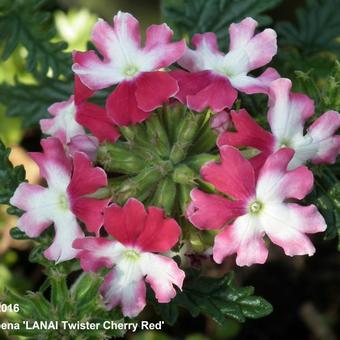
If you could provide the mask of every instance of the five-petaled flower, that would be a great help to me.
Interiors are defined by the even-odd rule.
[[[208,163],[200,170],[203,179],[214,185],[217,190],[229,196],[232,200],[216,194],[208,194],[195,188],[191,193],[192,201],[187,210],[187,215],[190,221],[197,227],[201,229],[224,229],[216,236],[213,248],[213,258],[217,263],[221,263],[225,257],[237,253],[236,262],[240,266],[266,262],[268,252],[263,239],[266,234],[272,242],[282,247],[286,255],[290,256],[307,254],[310,256],[314,254],[315,249],[310,240],[305,234],[317,233],[325,230],[326,226],[323,218],[314,205],[302,206],[296,203],[287,203],[286,199],[294,199],[301,200],[311,191],[313,184],[313,173],[304,166],[288,171],[287,166],[294,154],[293,149],[283,148],[268,157],[256,180],[254,170],[250,162],[244,158],[238,150],[231,146],[220,147],[221,163]]]
[[[29,236],[33,238],[38,236],[52,224],[54,224],[55,234],[54,240],[51,246],[43,252],[47,259],[59,262],[69,260],[75,257],[77,252],[72,246],[73,240],[85,236],[76,218],[85,223],[89,231],[98,233],[103,223],[103,210],[108,204],[108,199],[100,200],[86,196],[107,185],[107,178],[105,172],[100,167],[93,168],[90,161],[84,153],[76,152],[73,159],[66,157],[62,143],[56,138],[51,137],[41,141],[44,153],[34,152],[29,154],[39,166],[41,175],[47,182],[48,187],[24,183],[20,184],[10,201],[12,205],[24,210],[24,214],[19,218],[17,226]]]
[[[174,219],[165,218],[163,210],[156,207],[150,207],[146,210],[141,202],[131,197],[123,207],[112,205],[106,209],[104,225],[107,232],[115,240],[99,237],[88,237],[76,240],[72,245],[79,250],[78,256],[82,267],[84,271],[96,271],[102,267],[113,268],[106,277],[101,287],[101,291],[107,308],[111,309],[120,304],[122,305],[122,311],[125,316],[132,317],[136,316],[141,312],[145,305],[146,286],[144,280],[150,284],[155,294],[157,300],[161,303],[167,303],[177,294],[174,285],[181,289],[185,275],[173,259],[156,253],[164,253],[169,251],[178,241],[180,234],[180,227]]]
[[[106,101],[107,110],[109,115],[118,126],[138,123],[146,119],[151,112],[177,93],[178,87],[176,80],[162,69],[169,66],[180,58],[185,50],[185,41],[171,42],[173,31],[165,24],[150,26],[146,32],[145,46],[141,49],[141,41],[139,23],[131,14],[119,12],[113,19],[113,27],[101,19],[95,24],[92,34],[92,41],[102,55],[103,61],[98,57],[94,51],[78,52],[78,59],[73,66],[73,70],[80,78],[82,82],[92,90],[100,90],[118,84],[114,91],[110,94]]]
[[[180,90],[175,97],[194,111],[201,111],[209,107],[215,113],[231,107],[237,97],[236,89],[249,94],[254,93],[267,93],[268,87],[273,80],[279,78],[279,74],[274,69],[269,68],[257,78],[248,76],[248,72],[263,66],[270,62],[277,51],[276,34],[272,29],[265,29],[262,33],[254,34],[257,23],[254,19],[248,17],[236,24],[231,24],[229,29],[230,39],[230,51],[225,55],[219,50],[215,33],[211,32],[193,35],[192,43],[196,50],[188,49],[182,58],[178,62],[182,67],[190,72],[176,70],[171,73],[178,81]]]
[[[262,152],[251,159],[253,165],[257,170],[262,166],[269,155],[282,147],[288,147],[294,149],[295,153],[293,158],[289,164],[289,169],[293,169],[309,160],[316,164],[321,163],[334,163],[338,154],[340,153],[340,136],[334,134],[340,126],[340,113],[333,111],[328,111],[315,120],[312,125],[308,127],[306,134],[304,134],[304,125],[306,120],[314,115],[314,103],[308,96],[298,93],[294,93],[290,92],[292,84],[289,79],[282,78],[272,82],[269,91],[269,104],[268,119],[272,133],[268,132],[255,122],[245,110],[235,111],[231,112],[232,120],[238,132],[231,132],[227,131],[221,134],[217,142],[218,146],[229,145],[240,147],[249,146],[257,149]]]

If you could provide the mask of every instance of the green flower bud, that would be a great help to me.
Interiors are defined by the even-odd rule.
[[[49,319],[49,318],[51,314],[51,306],[50,304],[43,295],[39,292],[37,293],[29,292],[27,295],[27,300],[30,301],[31,307],[34,314],[35,319],[40,320]]]
[[[144,169],[136,176],[128,179],[121,184],[114,192],[114,198],[120,203],[124,203],[128,198],[133,197],[137,198],[141,195],[146,191],[151,190],[154,185],[161,179],[167,175],[173,168],[172,163],[168,161],[164,161]]]
[[[173,180],[170,176],[168,176],[160,181],[157,186],[157,188],[153,198],[152,203],[153,204],[164,209],[167,214],[170,215],[172,211],[175,202],[176,194],[176,185]]]
[[[204,153],[188,158],[186,162],[184,163],[186,164],[191,168],[198,174],[200,173],[200,170],[203,165],[208,162],[213,161],[217,161],[219,160],[219,156],[217,155],[216,155]]]
[[[210,151],[210,150],[216,146],[217,134],[211,127],[210,125],[210,121],[208,121],[203,128],[199,130],[198,135],[199,136],[196,140],[195,142],[190,149],[189,152],[194,154],[198,154]]]
[[[178,201],[182,215],[184,215],[186,211],[187,207],[191,200],[190,195],[190,193],[193,188],[191,185],[186,185],[182,184],[178,186]]]
[[[202,238],[200,233],[193,229],[191,229],[189,241],[193,251],[200,253],[204,251],[205,250],[205,246]]]
[[[9,288],[7,286],[4,290],[3,296],[1,296],[1,301],[3,301],[7,304],[19,304],[20,308],[20,314],[24,317],[28,317],[26,318],[32,317],[33,310],[29,300],[24,296],[18,294]]]
[[[168,134],[168,138],[170,143],[174,143],[176,141],[178,125],[178,122],[181,122],[187,113],[187,108],[180,104],[175,105],[170,107],[168,106],[163,107],[163,112],[160,113],[165,124],[165,128],[166,128]]]
[[[99,147],[97,157],[97,161],[106,171],[111,172],[116,172],[126,174],[135,174],[139,172],[144,168],[145,164],[143,159],[142,159],[131,151],[126,143],[121,142],[117,142],[114,144],[104,143]]]
[[[61,305],[66,304],[69,299],[69,294],[67,285],[66,280],[66,275],[55,270],[52,270],[50,274],[51,290],[51,301],[54,306],[59,309]]]
[[[181,165],[176,166],[173,172],[172,177],[173,181],[180,184],[193,184],[196,177],[197,177],[195,173],[191,168],[184,164],[179,164]]]
[[[189,149],[197,133],[199,127],[199,123],[202,119],[202,115],[198,114],[194,114],[190,112],[187,112],[186,116],[183,118],[178,127],[177,134],[177,139],[171,150],[170,155],[170,160],[175,164],[181,162],[187,155]]]
[[[169,156],[170,148],[169,141],[167,135],[167,133],[160,121],[159,116],[155,114],[153,114],[146,122],[146,128],[148,140],[150,141],[151,146],[153,146],[158,154],[162,157],[166,157]]]

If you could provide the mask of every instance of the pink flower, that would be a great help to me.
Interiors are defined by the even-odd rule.
[[[215,113],[231,107],[237,97],[236,89],[249,94],[254,93],[267,93],[269,84],[275,79],[279,78],[279,74],[272,68],[268,68],[258,79],[247,75],[249,71],[259,68],[269,63],[277,51],[276,34],[272,29],[265,29],[262,33],[254,34],[257,23],[254,19],[248,17],[237,24],[231,24],[229,29],[230,39],[230,49],[227,54],[223,54],[218,47],[216,35],[210,32],[194,35],[192,41],[195,50],[188,49],[184,55],[178,62],[183,68],[191,72],[180,71],[173,71],[172,75],[177,79],[180,89],[175,97],[183,103],[187,103],[188,107],[196,111],[201,111],[209,107]]]
[[[310,160],[314,163],[334,163],[340,151],[340,136],[334,134],[340,126],[340,113],[333,111],[327,111],[312,123],[304,135],[304,122],[314,114],[314,103],[308,96],[298,93],[294,93],[290,92],[292,84],[290,80],[282,78],[272,82],[269,93],[269,104],[268,119],[272,133],[266,131],[253,120],[245,110],[235,111],[231,112],[232,120],[238,132],[225,132],[219,137],[218,145],[249,146],[257,149],[262,152],[250,161],[257,170],[262,166],[269,155],[282,147],[288,147],[294,149],[295,153],[293,158],[289,164],[289,169],[293,169],[301,165]]]
[[[86,153],[91,159],[95,158],[98,145],[98,139],[101,143],[104,139],[113,143],[120,137],[119,132],[107,115],[105,110],[99,106],[85,101],[92,96],[94,92],[86,87],[76,75],[75,80],[75,94],[70,97],[67,101],[57,102],[50,106],[48,110],[53,118],[40,120],[41,129],[44,134],[58,138],[60,140],[71,155],[78,151]],[[95,137],[86,135],[84,127],[88,129]],[[77,61],[79,57],[78,53],[74,53],[73,56],[74,61]]]
[[[130,198],[123,207],[112,205],[106,209],[104,226],[106,230],[115,240],[106,239],[101,237],[88,237],[74,241],[74,247],[81,251],[77,255],[80,259],[81,265],[84,271],[96,271],[102,267],[113,268],[105,278],[101,291],[107,308],[112,309],[121,303],[124,316],[135,317],[141,312],[145,305],[146,286],[144,280],[150,284],[155,293],[157,300],[161,303],[167,303],[177,294],[174,285],[181,289],[185,275],[173,259],[154,253],[161,253],[168,252],[178,241],[180,234],[180,227],[174,219],[165,219],[163,210],[155,207],[150,207],[145,211],[143,204],[136,199]]]
[[[43,153],[35,152],[30,154],[40,168],[41,176],[47,181],[48,187],[25,183],[21,183],[10,200],[11,204],[26,212],[18,219],[18,228],[33,238],[38,236],[52,224],[54,224],[55,234],[53,243],[43,254],[50,260],[60,262],[74,258],[77,252],[72,246],[73,240],[85,236],[78,223],[77,218],[86,224],[88,231],[99,233],[98,232],[103,223],[103,210],[107,205],[109,200],[99,200],[85,196],[94,192],[99,188],[107,185],[106,173],[100,168],[93,168],[85,154],[77,152],[72,160],[65,155],[62,144],[58,139],[51,137],[41,141]]]
[[[139,23],[131,14],[120,12],[113,18],[113,27],[101,19],[95,24],[92,34],[92,41],[104,58],[100,59],[94,51],[79,53],[79,58],[73,66],[73,70],[80,78],[82,82],[92,90],[100,90],[118,84],[116,88],[107,99],[106,105],[109,115],[117,125],[127,125],[137,123],[146,119],[154,109],[160,106],[171,97],[175,95],[178,90],[177,82],[165,72],[161,70],[175,62],[185,51],[185,41],[171,43],[173,32],[166,24],[150,26],[146,32],[145,47],[141,48],[141,41]]]
[[[257,181],[255,177],[255,172],[250,162],[244,158],[238,150],[230,146],[220,146],[221,163],[209,163],[200,170],[203,179],[214,185],[219,191],[234,200],[230,200],[221,195],[208,194],[195,188],[191,193],[192,201],[188,208],[187,215],[190,221],[199,229],[223,229],[216,237],[213,248],[213,258],[217,263],[221,263],[225,257],[237,253],[236,263],[240,266],[264,263],[269,255],[263,239],[266,234],[272,242],[282,247],[286,255],[290,256],[307,254],[311,256],[316,251],[306,234],[318,233],[326,229],[325,221],[314,205],[302,206],[296,203],[289,203],[285,200],[292,199],[301,200],[311,191],[313,184],[313,173],[302,165],[294,170],[288,171],[287,166],[293,156],[293,150],[284,148],[269,156],[260,172]]]

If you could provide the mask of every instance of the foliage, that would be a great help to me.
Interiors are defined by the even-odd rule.
[[[163,17],[166,22],[170,23],[179,37],[191,37],[194,33],[211,32],[215,32],[222,47],[226,47],[228,39],[228,27],[231,23],[240,21],[245,17],[250,16],[259,21],[260,25],[268,25],[272,21],[270,17],[264,14],[264,13],[280,4],[281,0],[266,0],[262,1],[252,0],[184,0],[173,2],[164,0],[162,8]]]
[[[45,76],[50,68],[55,78],[60,74],[68,74],[70,69],[70,56],[62,51],[66,48],[66,43],[54,43],[50,40],[55,37],[56,33],[51,14],[43,9],[48,0],[41,0],[37,1],[33,0],[16,0],[12,1],[6,0],[0,5],[0,37],[3,42],[2,59],[6,60],[18,46],[24,46],[27,51],[27,58],[26,66],[28,71],[33,73],[38,76]]]
[[[232,318],[240,322],[244,322],[248,318],[255,319],[266,316],[272,312],[272,306],[264,298],[254,295],[254,288],[250,286],[244,287],[238,287],[235,283],[235,279],[232,272],[220,278],[205,277],[201,276],[199,270],[190,269],[186,271],[186,277],[182,291],[177,293],[176,297],[169,304],[159,304],[153,301],[155,309],[166,322],[170,324],[174,324],[178,318],[179,312],[179,306],[183,307],[189,311],[193,317],[197,317],[201,313],[209,316],[220,324],[224,323],[226,318]]]
[[[310,202],[315,203],[326,220],[327,228],[324,238],[327,240],[338,238],[338,251],[340,251],[340,179],[340,170],[339,163],[331,167],[319,165],[320,166],[313,166],[313,170],[315,181],[315,186],[313,191],[308,197]]]
[[[328,110],[340,111],[340,63],[337,59],[332,65],[332,69],[328,69],[328,74],[327,78],[322,78],[318,77],[316,70],[311,69],[306,72],[300,71],[295,71],[295,75],[296,81],[294,82],[295,90],[301,92],[305,93],[309,96],[315,101],[316,113],[319,115]]]
[[[277,58],[274,61],[275,65],[285,77],[289,77],[294,78],[294,70],[300,70],[306,72],[313,68],[314,76],[325,78],[329,77],[329,71],[333,64],[335,59],[339,56],[340,46],[338,38],[340,35],[340,21],[335,8],[339,8],[340,4],[340,0],[307,0],[307,7],[299,8],[296,13],[297,17],[297,23],[287,22],[279,22],[275,27],[279,37],[278,41],[280,45]]]
[[[327,228],[325,236],[325,240],[333,239],[338,236],[338,249],[340,252],[340,204],[339,200],[340,194],[340,169],[338,163],[332,166],[318,165],[312,165],[312,169],[315,179],[315,186],[313,191],[308,198],[308,203],[316,204],[326,220]],[[295,72],[296,81],[294,82],[296,91],[305,93],[313,99],[315,103],[315,115],[311,118],[314,120],[324,112],[328,110],[340,111],[340,64],[337,60],[330,71],[328,70],[329,75],[327,79],[317,78],[317,73],[312,69],[307,72],[299,71]]]
[[[121,331],[112,329],[106,330],[101,327],[97,330],[82,330],[80,335],[78,330],[72,330],[64,329],[62,325],[63,320],[71,323],[82,322],[98,323],[102,325],[104,321],[124,322],[124,319],[116,312],[107,312],[100,302],[99,287],[101,281],[99,277],[93,274],[89,274],[85,273],[81,274],[71,287],[68,287],[67,280],[68,271],[61,265],[57,265],[53,268],[49,268],[48,278],[38,292],[27,292],[25,296],[21,296],[10,289],[5,289],[3,300],[8,304],[19,304],[20,308],[19,312],[15,314],[16,322],[28,321],[32,328],[33,323],[43,321],[49,322],[58,320],[59,324],[58,334],[63,338],[92,339],[108,339],[112,337],[119,337],[125,334]],[[24,336],[29,339],[35,339],[39,338],[50,339],[54,339],[56,332],[54,329],[45,330],[37,329],[29,329],[22,325],[19,330],[11,330],[9,335],[16,336]],[[48,295],[47,293],[48,288],[50,290]]]
[[[0,200],[0,204],[9,204],[9,201],[19,184],[25,181],[25,170],[23,166],[18,166],[14,167],[9,160],[8,157],[10,153],[10,149],[6,148],[4,144],[0,140]]]
[[[73,89],[72,81],[66,81],[48,78],[46,78],[38,84],[23,84],[19,83],[14,86],[4,84],[0,84],[0,102],[6,105],[6,111],[7,115],[15,117],[21,117],[22,121],[23,127],[30,127],[38,123],[40,119],[48,115],[47,109],[52,103],[64,100],[72,93]]]
[[[304,56],[309,56],[316,53],[320,53],[329,51],[339,55],[340,49],[340,45],[338,39],[340,32],[340,18],[336,9],[340,7],[340,0],[308,0],[306,8],[299,8],[296,12],[297,21],[296,25],[290,22],[281,22],[277,24],[276,29],[280,37],[279,41],[283,47],[295,47]]]

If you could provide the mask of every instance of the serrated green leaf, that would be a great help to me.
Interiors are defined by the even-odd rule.
[[[253,295],[254,291],[253,287],[240,287],[236,286],[232,272],[221,278],[202,277],[198,270],[188,269],[186,273],[186,278],[181,292],[177,292],[176,297],[168,304],[158,304],[153,295],[149,292],[150,298],[156,310],[160,315],[164,321],[171,325],[177,320],[180,306],[188,310],[194,318],[201,313],[209,316],[218,323],[223,324],[228,317],[232,318],[240,322],[244,322],[246,318],[259,318],[270,314],[272,310],[272,306],[264,298]]]
[[[340,8],[340,0],[307,0],[307,4],[305,8],[299,8],[296,13],[297,19],[297,24],[295,25],[289,22],[281,22],[277,24],[276,29],[279,34],[279,41],[282,46],[288,46],[297,48],[301,54],[305,56],[327,51],[339,54],[340,50],[340,45],[338,39],[340,32],[340,18],[336,9]]]
[[[325,220],[327,227],[326,231],[324,235],[324,239],[327,240],[338,238],[338,249],[340,252],[340,222],[339,191],[340,183],[339,179],[340,173],[339,169],[336,164],[332,166],[328,165],[328,166],[321,165],[312,167],[314,178],[315,186],[312,193],[306,198],[305,202],[315,204],[323,216]]]
[[[9,321],[16,322],[22,322],[22,320],[26,320],[30,322],[51,321],[62,321],[66,320],[70,322],[88,322],[92,323],[99,322],[101,325],[104,321],[111,320],[120,323],[124,323],[124,319],[119,311],[115,310],[109,312],[105,308],[100,297],[99,290],[100,278],[88,273],[81,275],[74,287],[69,288],[67,281],[70,271],[65,263],[56,265],[49,273],[48,284],[44,283],[44,286],[51,285],[51,290],[48,298],[40,291],[36,293],[28,292],[24,295],[19,294],[7,288],[1,298],[5,303],[12,304],[16,303],[20,305],[19,311],[14,314],[8,314]],[[122,337],[125,331],[121,330],[106,330],[102,329],[94,330],[81,330],[81,332],[75,334],[69,330],[60,328],[58,334],[61,338],[69,339],[72,334],[72,338],[81,339],[107,339],[112,337]],[[39,335],[46,339],[55,339],[55,329],[41,331],[36,329],[28,330],[22,325],[20,331],[11,332],[12,335],[21,335],[30,338],[37,339]],[[92,281],[90,289],[85,289],[85,295],[83,290],[85,281],[90,277]],[[90,308],[84,310],[84,306],[78,302],[85,299],[87,304],[91,303]],[[83,291],[79,294],[76,292],[79,288]],[[78,300],[74,300],[77,295]]]
[[[46,78],[37,85],[17,84],[13,86],[5,84],[0,84],[0,102],[6,106],[6,114],[9,116],[22,117],[23,127],[31,127],[38,123],[41,118],[48,117],[47,107],[56,102],[66,100],[73,91],[73,85],[72,81],[64,81]]]
[[[212,32],[216,33],[222,48],[225,47],[228,41],[228,27],[231,23],[240,21],[246,17],[250,16],[259,21],[260,25],[266,25],[271,22],[271,18],[263,14],[268,10],[273,8],[280,4],[281,0],[265,0],[261,1],[253,0],[184,0],[173,3],[174,1],[162,0],[162,11],[164,20],[173,26],[179,37],[187,36],[191,37],[194,33]]]
[[[61,74],[67,75],[71,73],[70,67],[71,61],[70,53],[64,53],[63,51],[66,47],[65,42],[52,43],[51,39],[56,36],[56,32],[51,14],[43,10],[46,0],[41,1],[29,0],[22,1],[20,0],[12,0],[14,1],[4,3],[0,8],[0,37],[2,41],[2,51],[1,56],[4,61],[9,57],[18,46],[23,46],[27,49],[26,66],[28,71],[38,76],[45,76],[51,68],[54,78]]]

